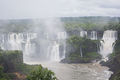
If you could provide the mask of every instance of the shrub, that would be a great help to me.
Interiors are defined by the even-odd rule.
[[[57,78],[56,78],[54,73],[50,70],[49,70],[46,68],[44,68],[40,65],[37,69],[33,71],[27,76],[27,80],[57,80]]]

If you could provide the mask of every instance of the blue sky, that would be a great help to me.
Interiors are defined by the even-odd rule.
[[[29,18],[33,18],[50,17],[56,17],[73,16],[120,16],[120,0],[0,0],[0,19],[16,19]]]

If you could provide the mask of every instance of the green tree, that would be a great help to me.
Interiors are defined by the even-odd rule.
[[[57,78],[56,78],[54,73],[50,70],[49,70],[46,68],[44,68],[40,65],[37,69],[33,71],[27,76],[27,80],[57,80]]]

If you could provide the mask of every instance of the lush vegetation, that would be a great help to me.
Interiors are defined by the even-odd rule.
[[[21,71],[17,68],[23,63],[22,52],[17,50],[13,51],[6,51],[0,50],[0,74],[1,72],[0,76],[0,80],[12,80],[16,78],[16,75],[12,72]]]
[[[94,60],[100,59],[101,57],[99,53],[97,53],[98,46],[99,42],[99,40],[91,40],[84,37],[85,38],[82,38],[78,36],[72,36],[68,39],[67,40],[67,41],[68,55],[66,52],[66,57],[65,61],[70,62],[78,62],[76,63],[81,62],[90,62]]]
[[[56,78],[54,73],[50,70],[49,70],[46,68],[44,68],[40,65],[27,65],[23,63],[23,57],[22,52],[17,50],[13,51],[5,51],[0,49],[0,80],[57,80],[57,78]]]
[[[17,50],[13,51],[5,51],[1,50],[0,53],[0,63],[3,67],[4,65],[4,71],[7,72],[11,72],[11,70],[17,70],[17,68],[19,65],[20,64],[23,62],[22,53],[22,52]]]
[[[65,28],[67,32],[72,31],[78,30],[76,31],[85,30],[97,30],[102,31],[100,30],[110,29],[110,28],[113,29],[119,21],[120,19],[119,17],[103,17],[97,16],[99,17],[95,16],[97,17],[62,17],[61,20],[62,21]],[[35,23],[34,20],[30,19],[20,19],[18,20],[0,20],[0,32],[22,32],[31,31],[31,32],[37,28],[34,28],[39,26],[44,27],[40,21],[39,19],[36,25],[36,21]],[[105,26],[105,29],[104,28]]]
[[[110,27],[113,28],[112,26],[117,24],[115,23],[118,23],[119,17],[64,17],[63,19],[62,17],[62,22],[63,20],[65,28],[67,31],[71,31],[78,30],[76,31],[84,30],[88,30],[86,31],[93,30],[102,31],[106,29],[110,29]],[[111,24],[113,25],[110,25]]]
[[[7,73],[3,73],[5,72],[2,70],[4,70],[2,66],[0,66],[0,80],[11,80]]]
[[[54,73],[50,70],[49,70],[46,68],[44,68],[40,65],[37,69],[33,71],[27,76],[27,80],[57,80],[57,78],[56,78]]]

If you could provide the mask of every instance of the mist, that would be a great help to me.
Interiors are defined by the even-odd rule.
[[[33,32],[37,33],[37,40],[35,40],[35,44],[36,42],[40,47],[41,48],[36,50],[38,51],[34,54],[38,55],[33,59],[36,59],[36,57],[40,57],[40,59],[44,59],[45,60],[50,59],[50,57],[52,57],[51,59],[54,59],[54,54],[56,54],[56,49],[55,51],[54,48],[57,44],[58,48],[57,49],[59,49],[60,43],[59,45],[60,39],[63,39],[63,36],[65,40],[66,34],[65,35],[60,33],[65,32],[66,32],[64,28],[63,24],[60,19],[61,18],[46,18],[42,19],[36,20],[38,19],[34,20],[32,20],[32,26],[34,27],[31,27],[30,32],[32,31]],[[60,55],[59,52],[57,56]],[[53,56],[52,54],[53,52]],[[57,50],[58,51],[60,50]],[[38,56],[39,55],[41,56]]]

